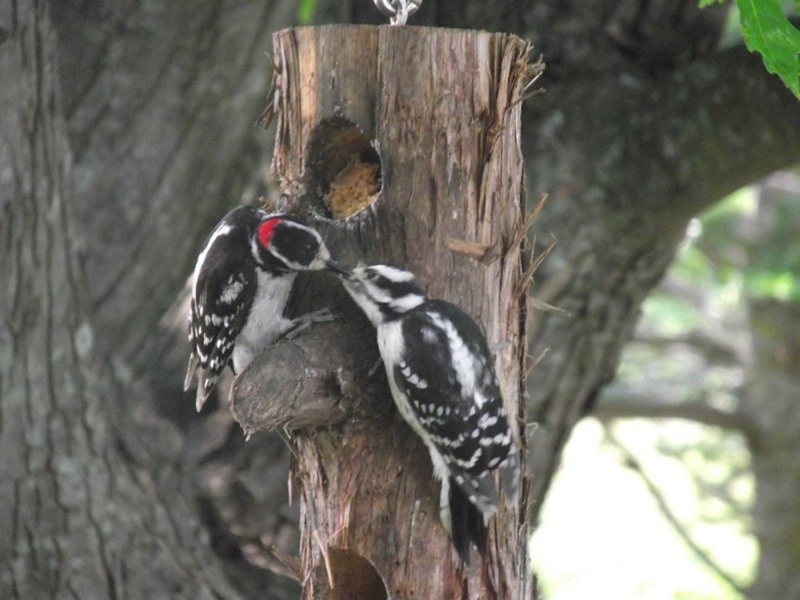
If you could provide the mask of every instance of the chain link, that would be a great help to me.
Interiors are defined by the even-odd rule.
[[[390,25],[405,25],[408,17],[416,12],[421,5],[422,0],[373,0],[376,7],[385,15],[390,18]]]

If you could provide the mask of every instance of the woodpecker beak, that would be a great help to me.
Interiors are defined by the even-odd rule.
[[[325,261],[325,267],[329,270],[336,274],[345,278],[349,278],[352,274],[352,270],[337,262],[329,259]]]

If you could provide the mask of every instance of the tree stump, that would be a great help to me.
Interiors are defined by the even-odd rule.
[[[344,264],[390,262],[413,270],[431,297],[453,301],[482,324],[493,352],[507,410],[520,443],[524,445],[525,310],[527,282],[522,156],[519,143],[521,97],[537,68],[528,63],[529,44],[513,35],[413,27],[327,26],[284,30],[274,34],[275,90],[270,110],[278,117],[273,169],[292,208],[303,213],[324,236],[335,258]],[[293,309],[300,313],[320,305],[334,305],[341,318],[265,350],[235,384],[233,411],[246,433],[264,429],[290,429],[293,458],[289,483],[301,496],[301,576],[305,598],[527,598],[533,594],[527,555],[524,482],[516,505],[507,500],[489,525],[486,557],[481,558],[473,548],[471,564],[462,567],[439,520],[438,489],[427,450],[395,410],[383,369],[372,370],[378,358],[375,332],[332,275],[299,278]]]

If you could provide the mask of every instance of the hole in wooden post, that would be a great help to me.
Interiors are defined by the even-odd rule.
[[[375,147],[356,124],[343,117],[336,116],[321,120],[312,131],[306,154],[305,176],[313,207],[320,217],[341,220],[362,214],[375,202],[381,191],[382,174],[380,157]]]
[[[329,579],[326,565],[322,561],[318,567],[318,580],[324,587],[316,597],[324,598],[328,600],[387,600],[388,592],[384,581],[372,563],[361,555],[351,550],[329,546],[328,551],[330,574],[333,580],[333,590],[329,586]]]

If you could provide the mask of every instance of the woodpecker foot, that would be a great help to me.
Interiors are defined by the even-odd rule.
[[[330,308],[324,308],[301,316],[293,320],[291,326],[288,331],[284,334],[284,338],[289,340],[294,339],[303,331],[315,323],[330,322],[337,319]]]
[[[383,364],[383,360],[379,357],[370,369],[367,374],[367,378],[372,378],[378,371]]]
[[[511,345],[510,341],[506,339],[499,342],[491,346],[490,346],[489,350],[492,355],[496,355],[503,350]]]

